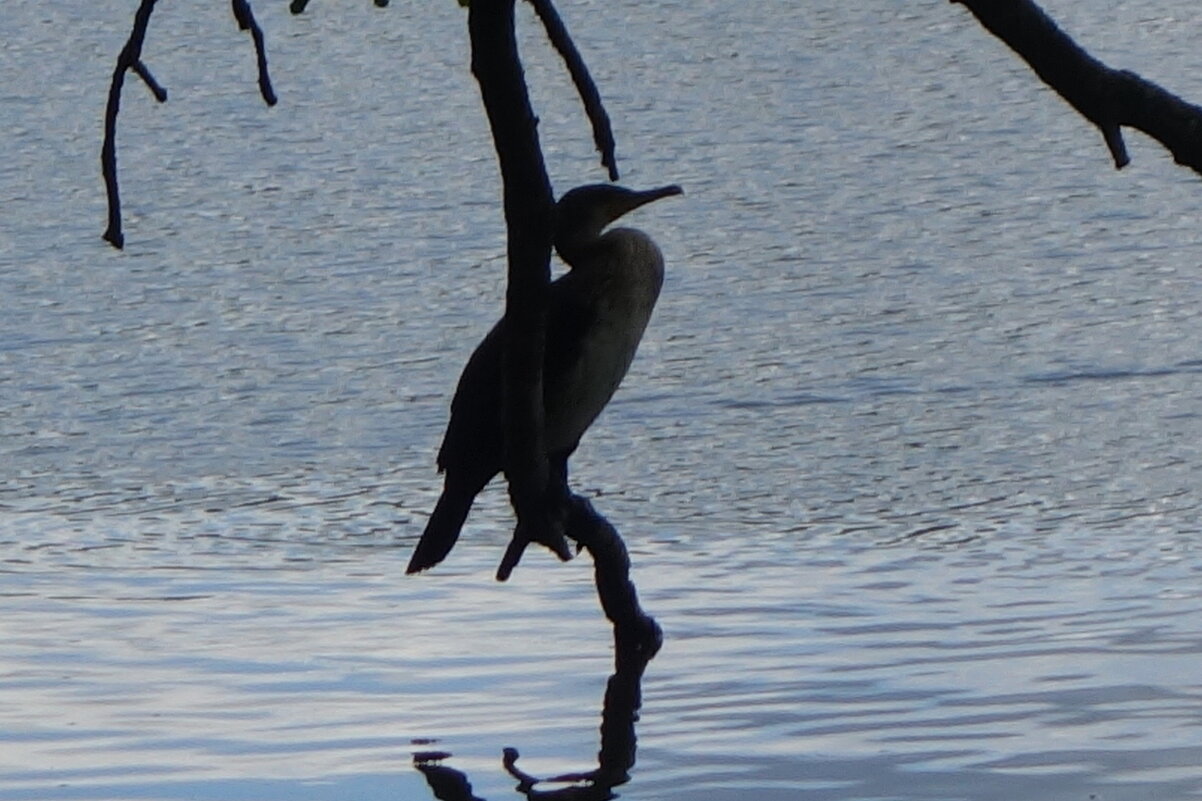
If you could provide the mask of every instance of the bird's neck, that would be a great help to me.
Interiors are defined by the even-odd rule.
[[[649,314],[659,292],[663,279],[663,260],[659,249],[647,235],[635,229],[613,228],[592,242],[575,250],[560,248],[560,256],[571,269],[562,279],[576,293],[587,299],[589,305],[612,307],[621,315],[633,314],[637,317]]]
[[[605,237],[601,234],[608,222],[600,219],[578,221],[570,227],[558,231],[554,243],[555,250],[563,261],[573,268],[596,261],[596,254],[606,247]]]

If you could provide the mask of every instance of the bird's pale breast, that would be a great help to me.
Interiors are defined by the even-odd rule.
[[[649,237],[634,229],[617,228],[604,235],[604,258],[587,265],[579,265],[563,280],[571,282],[573,293],[589,298],[595,317],[581,345],[577,361],[547,388],[547,430],[548,450],[553,451],[573,446],[612,397],[628,370],[649,320],[663,281],[663,260],[659,249]]]

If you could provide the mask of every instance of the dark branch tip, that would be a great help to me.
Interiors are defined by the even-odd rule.
[[[1120,125],[1113,123],[1098,124],[1115,164],[1115,168],[1121,170],[1130,163],[1130,157],[1123,138]]]

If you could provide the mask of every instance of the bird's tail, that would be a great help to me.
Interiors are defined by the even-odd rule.
[[[434,566],[443,560],[451,550],[457,540],[478,490],[464,490],[448,482],[435,507],[406,569],[406,574],[413,574]]]

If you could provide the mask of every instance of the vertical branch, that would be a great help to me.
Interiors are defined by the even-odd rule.
[[[101,152],[102,172],[105,182],[108,201],[108,225],[102,237],[117,249],[123,248],[124,238],[122,230],[116,154],[116,124],[120,106],[120,99],[126,70],[132,69],[143,80],[159,102],[167,100],[167,93],[155,80],[141,59],[141,53],[148,25],[156,0],[143,0],[136,12],[130,36],[120,52],[114,69],[105,112],[105,133]]]
[[[157,0],[141,0],[129,38],[119,54],[112,78],[105,111],[105,130],[101,153],[102,174],[105,182],[108,204],[108,222],[103,238],[119,250],[124,244],[116,151],[116,127],[126,70],[131,70],[140,77],[159,102],[166,102],[167,92],[155,79],[141,59],[141,55],[150,18]],[[247,0],[232,0],[232,10],[240,29],[251,32],[256,51],[261,94],[268,105],[276,105],[277,99],[268,74],[264,37]]]
[[[632,648],[615,641],[615,671],[608,680],[603,702],[600,728],[601,742],[596,769],[584,772],[563,774],[542,779],[525,772],[517,764],[520,755],[516,748],[504,748],[502,763],[507,772],[519,782],[516,789],[530,799],[556,799],[588,801],[602,801],[616,797],[612,789],[629,781],[629,771],[636,764],[637,738],[635,727],[642,701],[641,685],[644,672],[653,653]],[[539,790],[536,786],[544,782],[561,784],[571,782],[572,786],[549,790]],[[438,798],[459,799],[459,796],[441,795]]]
[[[472,72],[479,84],[500,164],[508,242],[508,273],[503,371],[504,468],[518,522],[514,541],[497,577],[504,581],[528,541],[540,541],[565,559],[571,556],[566,542],[548,514],[548,468],[544,438],[543,369],[554,203],[517,48],[514,24],[514,0],[474,0],[469,7],[468,21],[472,50]]]
[[[259,85],[262,97],[268,106],[274,106],[277,102],[277,97],[272,86],[268,71],[265,50],[265,42],[263,33],[254,16],[250,6],[248,0],[232,0],[232,10],[241,31],[250,31],[255,46],[259,78]]]
[[[615,143],[609,118],[601,100],[600,95],[585,63],[551,0],[530,0],[551,42],[563,59],[584,104],[586,113],[592,125],[596,147],[601,156],[602,165],[606,167],[611,182],[619,179],[615,153]]]

